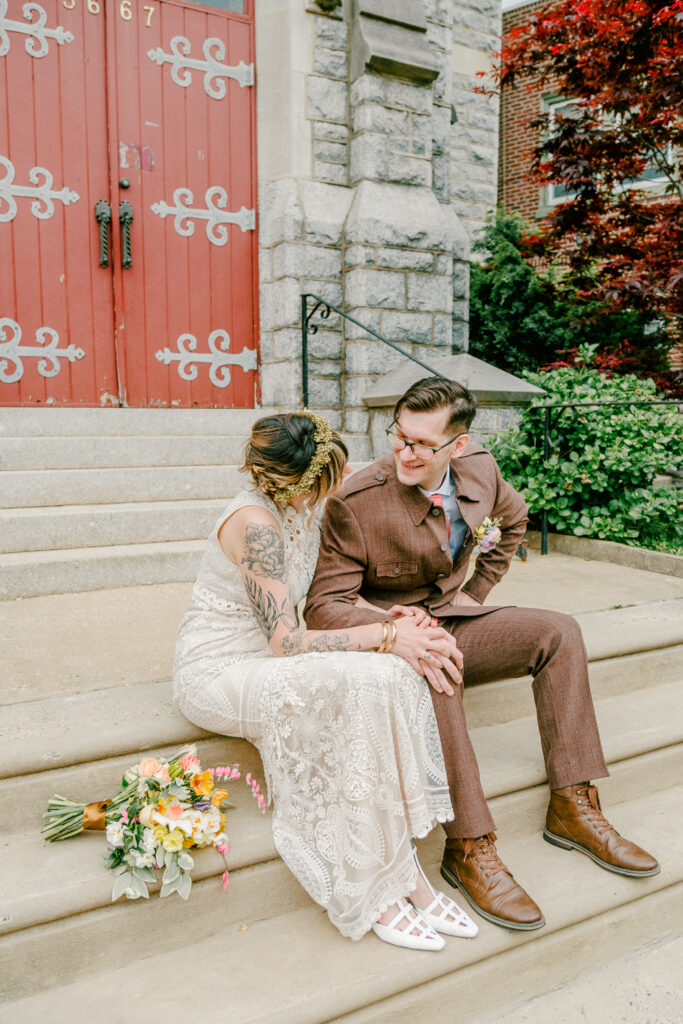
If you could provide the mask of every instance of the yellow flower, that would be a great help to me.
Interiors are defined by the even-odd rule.
[[[193,776],[190,782],[191,787],[197,795],[209,796],[214,786],[210,771],[207,770],[201,773],[198,773]]]
[[[229,795],[227,790],[214,790],[211,797],[211,804],[215,807],[219,807],[222,802],[227,799]]]
[[[177,829],[173,829],[162,841],[163,848],[170,852],[177,852],[182,849],[185,837],[183,832]]]
[[[166,836],[168,835],[168,831],[165,826],[161,825],[156,825],[154,828],[154,832],[155,838],[159,841],[163,841]]]

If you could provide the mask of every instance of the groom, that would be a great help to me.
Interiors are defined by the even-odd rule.
[[[578,624],[570,615],[530,608],[483,606],[483,602],[507,569],[525,531],[528,510],[520,495],[502,479],[493,455],[471,442],[467,432],[476,412],[476,399],[465,387],[446,379],[430,377],[417,382],[398,400],[387,436],[393,453],[352,476],[340,492],[327,500],[319,561],[304,613],[309,629],[343,628],[386,619],[386,614],[355,604],[358,598],[387,609],[396,604],[426,608],[455,638],[464,659],[464,685],[530,674],[550,792],[544,839],[558,848],[583,852],[605,869],[633,877],[654,875],[660,870],[656,859],[618,834],[602,814],[597,790],[589,780],[607,775],[588,680],[586,653]],[[533,930],[545,924],[541,911],[497,856],[493,822],[481,786],[478,767],[465,722],[461,686],[454,687],[428,651],[421,665],[430,683],[455,818],[444,827],[447,837],[441,873],[487,920],[510,929]],[[487,517],[498,522],[500,533],[492,531],[465,583],[476,532]]]

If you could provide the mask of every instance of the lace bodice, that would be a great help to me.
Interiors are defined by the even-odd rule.
[[[322,508],[318,507],[312,512],[298,512],[291,505],[282,510],[258,490],[245,490],[236,496],[219,517],[208,539],[190,601],[181,624],[175,662],[174,682],[177,697],[178,675],[186,667],[201,661],[203,669],[213,675],[220,671],[234,660],[250,655],[270,656],[270,649],[247,596],[239,567],[230,561],[221,548],[218,536],[221,526],[238,509],[249,506],[267,508],[281,525],[285,556],[285,572],[293,604],[297,605],[306,595],[314,574],[319,549]]]

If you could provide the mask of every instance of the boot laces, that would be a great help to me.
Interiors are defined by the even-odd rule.
[[[493,875],[503,872],[507,873],[507,869],[501,860],[494,845],[496,837],[495,832],[475,839],[469,839],[465,841],[464,853],[466,858],[471,855],[479,865],[486,876]]]
[[[586,803],[582,805],[583,809],[583,815],[593,827],[597,830],[600,835],[612,829],[612,826],[603,815],[601,808],[598,791],[595,786],[588,784],[584,790],[577,790],[579,797],[584,793],[587,799]]]

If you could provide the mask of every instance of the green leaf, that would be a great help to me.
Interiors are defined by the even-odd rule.
[[[112,902],[121,897],[127,888],[132,887],[133,874],[129,871],[125,871],[117,877],[114,883],[112,891]]]
[[[178,882],[178,891],[180,896],[186,901],[189,896],[192,883],[192,879],[188,873],[182,873]]]

